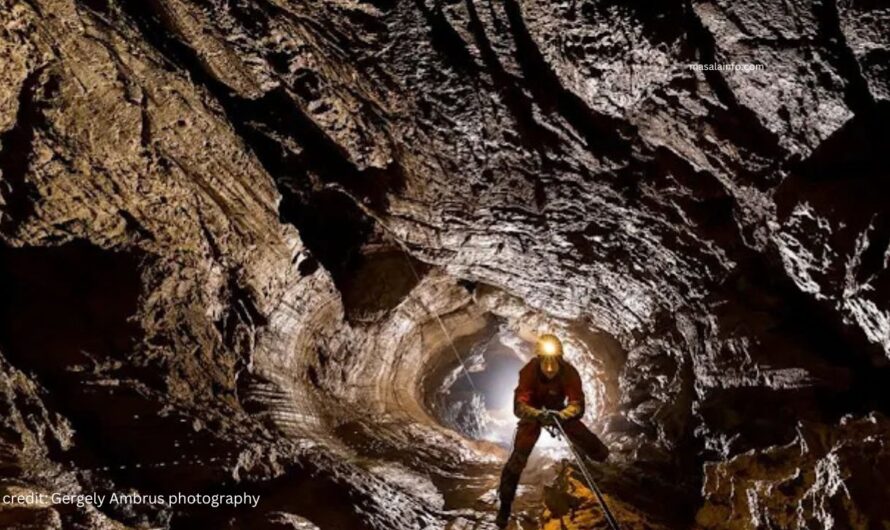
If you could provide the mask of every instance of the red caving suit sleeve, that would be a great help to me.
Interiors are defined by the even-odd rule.
[[[585,408],[585,398],[579,373],[573,368],[567,370],[565,384],[565,392],[568,404],[560,413],[563,420],[570,420],[583,416]]]
[[[532,399],[534,394],[535,374],[533,369],[530,369],[532,364],[527,364],[520,372],[518,385],[514,392],[514,414],[521,419],[535,419],[541,414],[541,410],[532,406]]]

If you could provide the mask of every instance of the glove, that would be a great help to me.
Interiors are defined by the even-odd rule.
[[[542,410],[520,402],[516,402],[514,411],[516,416],[521,419],[534,420],[538,420],[542,412]]]
[[[560,421],[566,421],[579,417],[583,412],[583,408],[581,404],[576,402],[570,402],[567,406],[557,413]]]

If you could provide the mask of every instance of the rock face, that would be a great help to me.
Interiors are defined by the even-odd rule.
[[[885,477],[890,346],[890,197],[887,7],[878,1],[729,1],[337,0],[322,3],[291,0],[0,0],[0,438],[0,491],[16,492],[256,493],[263,499],[256,508],[141,505],[0,507],[0,526],[226,528],[486,528],[503,448],[456,432],[429,406],[447,374],[497,327],[525,339],[545,329],[558,332],[585,380],[591,421],[613,450],[614,462],[599,471],[627,518],[647,526],[876,528],[886,520],[887,487],[865,489]],[[542,506],[528,501],[528,527]]]
[[[826,429],[821,426],[800,425],[798,437],[789,445],[744,453],[724,462],[705,465],[704,502],[696,521],[704,528],[724,528],[728,525],[739,528],[777,527],[782,528],[867,528],[890,520],[885,498],[886,484],[890,463],[887,444],[887,421],[884,417],[871,416],[860,419],[845,418],[836,429]]]

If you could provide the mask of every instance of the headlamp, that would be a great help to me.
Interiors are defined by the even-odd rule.
[[[537,354],[548,357],[562,356],[562,345],[558,338],[553,335],[548,334],[540,337],[537,346]]]
[[[550,340],[543,340],[541,346],[542,352],[547,355],[554,355],[558,353],[558,347],[554,341]]]

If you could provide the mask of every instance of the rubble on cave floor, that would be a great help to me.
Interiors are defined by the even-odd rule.
[[[554,459],[538,454],[532,463],[547,468],[544,473],[536,472],[533,465],[530,473],[524,474],[517,495],[509,528],[515,530],[610,530],[608,524],[595,496],[576,467],[568,459]],[[447,481],[434,481],[446,499],[446,512],[452,516],[446,530],[493,530],[492,520],[497,508],[496,488],[501,467],[488,465],[481,467],[469,467],[465,473]],[[649,484],[636,482],[653,490],[628,495],[624,485],[619,485],[616,476],[622,472],[622,466],[607,463],[591,471],[605,481],[600,483],[606,502],[623,530],[671,530],[679,527],[677,520],[664,520],[640,499],[659,499],[668,513],[671,506],[685,501],[675,498],[676,493],[663,488],[654,480]]]
[[[565,467],[555,481],[544,489],[544,508],[541,514],[538,529],[543,530],[609,530],[610,526],[601,507],[598,502],[594,493],[586,484],[582,476],[571,467]],[[603,496],[611,512],[623,530],[668,530],[673,528],[652,519],[637,507],[617,496],[603,491]]]

